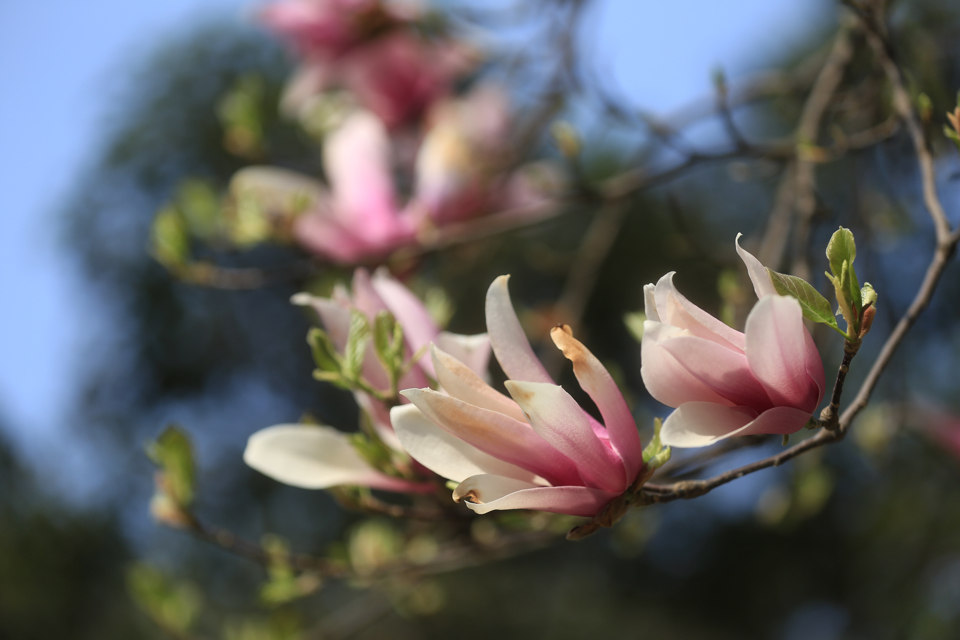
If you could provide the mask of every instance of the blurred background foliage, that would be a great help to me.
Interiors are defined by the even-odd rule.
[[[75,381],[83,390],[72,417],[73,429],[95,445],[95,507],[81,510],[61,502],[0,441],[0,636],[12,638],[218,638],[248,640],[299,638],[573,638],[618,634],[664,638],[960,639],[960,462],[924,435],[916,403],[959,412],[960,274],[953,264],[929,310],[902,348],[849,441],[723,488],[695,501],[647,508],[582,543],[563,543],[519,557],[409,582],[364,585],[299,583],[279,564],[269,571],[148,520],[153,470],[142,448],[168,421],[183,424],[193,437],[197,458],[197,511],[250,540],[277,533],[291,550],[345,557],[356,569],[424,549],[392,523],[343,511],[329,494],[289,488],[253,472],[240,461],[245,439],[259,428],[308,415],[349,432],[357,427],[351,395],[314,381],[305,337],[311,319],[287,301],[308,279],[294,276],[255,290],[233,291],[193,285],[176,278],[147,252],[155,213],[173,202],[201,230],[211,195],[224,191],[232,173],[256,159],[319,175],[319,157],[308,134],[278,115],[276,104],[291,64],[275,40],[248,26],[209,24],[191,27],[143,62],[118,98],[98,163],[92,164],[63,208],[63,245],[78,256],[108,319]],[[614,371],[642,417],[665,414],[642,390],[638,345],[623,322],[624,314],[642,308],[642,285],[673,269],[686,296],[716,314],[744,294],[731,241],[738,230],[758,238],[774,201],[779,167],[767,159],[706,163],[665,184],[625,199],[626,218],[601,266],[578,336]],[[810,247],[821,248],[838,224],[855,230],[861,275],[881,293],[878,320],[850,375],[854,386],[915,291],[933,244],[932,229],[921,203],[914,152],[904,133],[819,167]],[[483,292],[496,275],[510,272],[512,293],[530,335],[539,340],[561,318],[556,306],[598,206],[578,198],[563,215],[536,226],[424,255],[415,287],[441,286],[454,308],[451,331],[481,332]],[[947,3],[902,0],[891,7],[892,30],[914,94],[927,94],[944,201],[956,221],[960,173],[955,151],[937,133],[960,85],[960,14]],[[561,101],[584,140],[581,171],[586,184],[672,153],[656,136],[644,134],[635,116],[618,117],[586,89]],[[890,114],[890,96],[862,91],[875,68],[862,52],[851,64],[828,120],[868,125]],[[736,121],[750,141],[792,132],[809,85],[736,110]],[[245,249],[214,242],[200,246],[201,257],[224,267],[282,269],[303,257],[293,248],[265,242]],[[804,61],[829,45],[827,33],[767,63],[802,77]],[[836,336],[816,335],[829,373],[841,355]],[[762,442],[722,464],[727,467],[777,449],[779,442]],[[530,155],[559,158],[544,124]],[[693,134],[699,147],[724,140],[717,121]],[[308,274],[329,283],[350,276],[343,269]],[[824,270],[818,248],[809,252],[814,275]],[[473,536],[498,535],[497,525],[479,525]]]

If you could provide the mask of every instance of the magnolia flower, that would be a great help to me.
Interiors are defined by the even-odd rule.
[[[436,135],[432,129],[417,153],[413,197],[405,204],[400,203],[394,181],[393,152],[385,125],[370,112],[356,111],[347,116],[342,125],[327,136],[323,150],[323,162],[328,185],[286,169],[260,166],[244,168],[233,177],[230,189],[238,201],[251,200],[258,209],[281,219],[292,217],[292,237],[307,249],[343,265],[379,259],[404,246],[415,245],[423,230],[479,214],[491,208],[539,204],[547,200],[520,178],[496,176],[489,163],[485,164],[480,141],[496,126],[484,126],[482,120],[457,117],[452,125],[441,117]],[[491,99],[484,93],[476,94],[483,105],[491,105]],[[468,112],[476,114],[481,107],[476,105]]]
[[[573,363],[575,376],[600,409],[605,425],[594,419],[565,391],[552,380],[532,351],[510,302],[506,276],[501,276],[489,287],[486,303],[487,327],[494,352],[509,380],[505,382],[510,398],[491,388],[450,354],[435,346],[431,353],[437,378],[446,395],[429,389],[410,389],[402,392],[413,404],[391,409],[392,424],[404,448],[416,460],[439,475],[459,483],[452,497],[457,501],[466,500],[469,508],[479,513],[505,509],[531,509],[582,516],[596,515],[605,505],[627,491],[643,467],[641,444],[634,420],[624,400],[605,367],[563,326],[550,332],[555,343]]]
[[[285,92],[281,105],[286,112],[296,115],[309,106],[313,98],[323,91],[338,88],[350,92],[364,108],[373,112],[391,128],[418,119],[437,100],[448,94],[455,80],[474,67],[477,57],[473,48],[451,38],[424,38],[412,27],[421,14],[415,7],[372,0],[284,0],[267,6],[260,14],[262,23],[291,43],[301,59],[301,63]]]
[[[424,347],[432,342],[455,354],[461,364],[476,376],[482,376],[487,369],[490,347],[486,334],[467,336],[440,331],[421,301],[403,285],[381,269],[371,277],[363,268],[354,273],[352,296],[342,287],[337,287],[329,300],[303,293],[295,295],[292,300],[295,304],[308,305],[317,311],[335,348],[342,353],[347,343],[351,312],[357,310],[367,316],[371,323],[379,311],[390,311],[403,329],[407,359],[425,351]],[[349,435],[329,427],[300,425],[277,425],[260,431],[251,436],[243,457],[249,466],[284,483],[307,488],[323,488],[345,484],[399,491],[429,490],[424,485],[388,476],[370,467],[349,443]],[[362,391],[355,391],[355,399],[371,418],[378,435],[387,446],[402,454],[403,448],[390,425],[388,411],[384,404]],[[388,385],[388,374],[370,345],[364,355],[362,375],[374,388],[385,389]],[[424,386],[437,376],[430,358],[423,355],[400,381],[401,386]]]
[[[663,424],[661,438],[664,444],[677,447],[705,446],[731,436],[795,433],[805,425],[823,397],[825,386],[824,370],[817,349],[804,325],[800,305],[794,298],[777,295],[767,271],[755,257],[741,248],[737,241],[737,250],[745,264],[759,300],[748,316],[744,333],[734,330],[691,303],[678,292],[673,284],[673,271],[662,277],[656,285],[649,284],[644,287],[646,320],[642,342],[642,378],[650,394],[660,402],[676,409]]]

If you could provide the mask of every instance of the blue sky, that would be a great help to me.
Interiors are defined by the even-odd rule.
[[[163,2],[130,2],[126,0],[37,0],[0,3],[0,131],[0,191],[5,210],[0,217],[0,354],[0,416],[24,453],[36,460],[55,442],[70,446],[62,438],[82,354],[105,328],[95,293],[85,286],[70,259],[61,252],[57,212],[85,165],[95,161],[112,96],[118,95],[133,67],[169,34],[200,18],[219,15],[240,21],[254,4],[246,0],[167,0]],[[762,68],[767,57],[814,30],[824,17],[824,3],[807,0],[738,0],[730,3],[713,0],[604,0],[589,18],[593,37],[589,50],[595,70],[610,77],[609,86],[648,112],[663,113],[711,93],[711,72],[720,65],[734,78],[745,70]]]

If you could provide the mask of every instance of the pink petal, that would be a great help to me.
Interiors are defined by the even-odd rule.
[[[346,434],[328,427],[287,424],[270,427],[257,432],[251,436],[244,452],[244,461],[253,468],[283,483],[307,489],[319,489],[344,485],[354,485],[401,492],[429,492],[433,490],[429,483],[417,483],[388,476],[370,467],[349,443]]]
[[[659,280],[654,290],[656,308],[661,322],[687,331],[694,335],[717,343],[723,346],[743,351],[745,344],[744,334],[731,328],[690,302],[678,292],[673,283],[674,272],[670,272]]]
[[[308,250],[340,264],[354,264],[369,255],[378,255],[388,252],[396,243],[388,245],[374,245],[356,236],[346,229],[334,218],[331,210],[328,207],[298,216],[294,221],[293,234],[296,240]]]
[[[427,389],[408,389],[401,393],[422,411],[426,417],[443,429],[488,454],[506,462],[523,468],[556,484],[579,484],[579,476],[573,462],[552,447],[527,424],[519,422],[501,413],[480,408]]]
[[[618,493],[578,486],[558,486],[544,487],[494,475],[479,475],[465,479],[454,492],[454,499],[458,501],[466,501],[468,507],[475,512],[481,514],[496,510],[521,509],[528,509],[579,516],[589,517],[595,515],[608,503],[619,495]]]
[[[757,297],[762,298],[768,295],[777,295],[769,274],[766,269],[755,256],[740,247],[739,240],[742,234],[738,233],[735,243],[737,252],[746,266],[750,278],[753,284]]]
[[[333,194],[337,218],[346,228],[360,232],[373,244],[393,236],[400,222],[396,205],[390,159],[390,146],[385,127],[374,115],[363,112],[355,112],[349,116],[337,130],[327,136],[324,146],[324,166]]]
[[[747,406],[759,411],[765,410],[773,405],[764,388],[756,379],[751,371],[746,355],[694,336],[680,335],[660,342],[660,347],[674,357],[679,365],[683,367],[694,377],[729,402],[723,404]]]
[[[489,337],[486,333],[473,335],[465,335],[449,333],[444,331],[439,333],[434,341],[437,347],[464,364],[474,373],[484,379],[487,375],[491,350]]]
[[[786,434],[793,433],[803,428],[812,414],[790,407],[774,407],[758,415],[750,409],[742,407],[727,407],[712,403],[692,402],[682,405],[664,421],[661,433],[661,440],[666,445],[681,448],[707,446],[725,438],[736,436],[771,434]]]
[[[531,472],[493,457],[442,429],[426,418],[416,406],[410,404],[392,408],[390,416],[395,431],[405,451],[413,458],[441,477],[460,482],[468,477],[479,474],[494,474],[533,483],[537,478]]]
[[[603,445],[594,432],[587,415],[571,396],[559,386],[549,383],[524,382],[508,380],[505,384],[508,391],[527,416],[533,429],[554,448],[575,463],[584,484],[606,490],[623,492],[633,479],[628,479],[620,456],[609,448]]]
[[[635,421],[620,391],[609,373],[596,357],[581,343],[559,326],[551,331],[551,337],[567,359],[572,362],[575,375],[581,386],[590,396],[600,410],[611,444],[622,460],[628,481],[635,479],[643,466],[642,455],[642,446]]]
[[[644,322],[644,335],[641,344],[641,376],[648,391],[656,400],[670,407],[676,407],[686,402],[697,401],[712,402],[727,405],[733,404],[695,376],[668,351],[662,346],[668,341],[684,335],[683,331],[658,322],[648,321]]]
[[[751,311],[746,322],[747,345],[746,354],[753,374],[763,385],[774,404],[792,406],[812,412],[819,403],[821,391],[807,373],[808,361],[820,358],[802,323],[802,313],[799,303],[793,298],[774,295],[761,298]]]
[[[486,299],[486,321],[492,347],[497,359],[504,371],[510,379],[523,381],[553,383],[551,378],[535,355],[525,335],[511,303],[507,283],[510,276],[500,276],[489,287]]]
[[[370,282],[379,297],[403,329],[405,339],[410,349],[409,357],[428,345],[436,338],[439,330],[422,301],[401,283],[393,278],[385,269],[377,269]],[[428,374],[433,376],[432,366],[428,355],[425,351],[420,364]]]
[[[520,408],[513,400],[492,388],[461,361],[444,352],[438,346],[433,346],[431,350],[432,360],[437,379],[442,389],[452,397],[478,407],[506,415],[519,422],[525,422],[526,418]]]

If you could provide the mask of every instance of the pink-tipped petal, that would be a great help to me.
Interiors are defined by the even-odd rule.
[[[774,295],[761,298],[751,311],[746,322],[747,347],[746,353],[752,372],[765,388],[774,404],[792,406],[812,412],[820,400],[820,390],[813,382],[807,372],[808,359],[819,358],[811,341],[807,342],[800,304],[793,298]]]
[[[434,341],[437,347],[464,364],[474,373],[482,378],[486,378],[488,370],[491,348],[488,334],[463,335],[446,332],[440,332]]]
[[[684,335],[682,330],[657,322],[648,321],[644,322],[644,334],[641,346],[641,375],[645,386],[653,398],[669,407],[677,407],[686,402],[696,401],[713,402],[725,405],[733,405],[730,401],[723,397],[695,376],[668,351],[663,347],[668,341]]]
[[[421,410],[427,418],[443,429],[488,454],[513,465],[519,466],[546,479],[552,484],[578,484],[578,471],[573,462],[548,444],[530,425],[519,422],[501,413],[480,408],[427,389],[408,389],[401,393]]]
[[[563,328],[558,327],[551,330],[551,337],[566,358],[572,362],[574,373],[583,389],[588,393],[600,410],[611,444],[621,458],[629,481],[635,478],[643,466],[641,442],[634,419],[619,389],[609,373],[596,357],[581,343]]]
[[[739,246],[739,240],[742,234],[738,233],[735,243],[737,252],[746,266],[750,278],[758,298],[762,298],[768,295],[777,295],[769,274],[766,269],[756,257]]]
[[[277,425],[257,432],[250,437],[243,456],[246,463],[253,468],[285,484],[308,489],[320,489],[344,485],[354,485],[394,491],[432,491],[431,486],[391,477],[372,469],[349,443],[345,434],[328,427],[297,425]]]
[[[524,333],[511,302],[508,287],[509,276],[500,276],[489,287],[486,299],[486,314],[487,326],[491,344],[497,359],[507,376],[513,380],[549,383],[553,382],[549,375],[535,355]]]
[[[527,382],[508,380],[505,384],[508,391],[527,416],[533,429],[554,448],[575,463],[581,478],[586,485],[611,491],[623,491],[634,478],[628,479],[620,456],[602,443],[595,433],[586,414],[573,398],[559,386],[549,383]]]
[[[464,363],[434,345],[431,349],[432,362],[439,384],[450,396],[481,408],[502,413],[520,422],[525,422],[526,418],[520,408],[513,400],[492,388]]]
[[[618,493],[580,486],[560,486],[544,487],[494,475],[480,475],[468,478],[459,485],[453,494],[456,501],[465,501],[468,507],[480,515],[495,510],[528,509],[585,517],[596,515],[606,504],[617,497]]]
[[[537,478],[534,474],[526,470],[493,457],[442,429],[426,418],[416,406],[410,404],[392,408],[390,416],[395,431],[403,447],[413,458],[438,475],[459,482],[471,476],[479,474],[493,474],[533,483]]]
[[[728,326],[690,302],[677,290],[673,282],[674,271],[663,276],[658,282],[654,290],[654,295],[658,314],[661,322],[687,331],[693,335],[715,342],[723,346],[743,351],[745,344],[744,334]]]

